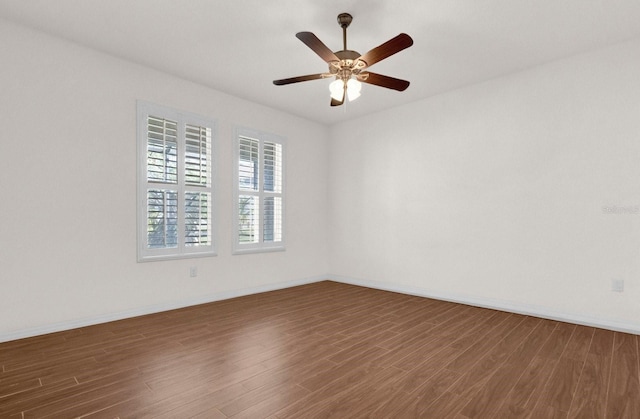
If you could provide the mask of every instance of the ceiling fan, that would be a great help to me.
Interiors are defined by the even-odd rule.
[[[402,33],[362,55],[355,51],[347,50],[347,28],[353,20],[352,16],[346,12],[338,15],[337,20],[343,31],[343,50],[333,52],[311,32],[300,32],[295,35],[326,62],[330,65],[328,72],[295,77],[272,81],[276,85],[285,85],[299,82],[330,78],[334,77],[335,81],[330,84],[331,98],[331,106],[338,106],[343,104],[346,97],[351,101],[360,96],[361,82],[396,90],[403,91],[410,85],[409,81],[399,79],[367,71],[367,69],[376,63],[411,46],[414,42],[409,35]]]

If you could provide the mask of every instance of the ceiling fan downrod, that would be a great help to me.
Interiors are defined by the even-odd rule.
[[[342,13],[338,15],[337,19],[338,23],[341,27],[343,30],[343,50],[347,50],[347,29],[350,24],[351,24],[353,17],[348,13]]]

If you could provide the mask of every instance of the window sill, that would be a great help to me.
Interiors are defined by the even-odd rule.
[[[252,254],[257,253],[285,252],[286,250],[285,246],[272,247],[260,247],[233,249],[232,255]]]
[[[198,253],[192,253],[169,255],[158,255],[146,256],[138,257],[137,261],[140,263],[159,261],[167,260],[188,259],[209,257],[213,257],[217,256],[217,252],[200,252]]]

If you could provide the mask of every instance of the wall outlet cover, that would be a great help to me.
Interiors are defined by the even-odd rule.
[[[612,282],[612,291],[617,292],[623,292],[624,290],[624,280],[620,279],[613,279]]]

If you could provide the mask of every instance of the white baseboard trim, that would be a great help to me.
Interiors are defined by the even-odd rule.
[[[550,310],[544,307],[521,305],[507,301],[474,297],[470,296],[439,292],[416,287],[348,277],[330,274],[326,277],[332,281],[382,290],[452,302],[536,317],[565,322],[587,326],[640,335],[640,324],[623,322],[614,319],[598,318],[586,315]]]
[[[236,290],[225,291],[205,296],[192,299],[149,306],[118,312],[64,322],[54,323],[32,328],[6,333],[0,333],[0,343],[52,333],[114,321],[150,314],[218,301],[255,294],[293,287],[317,282],[327,280],[327,276],[325,275],[283,282]]]
[[[37,327],[0,334],[0,343],[109,322],[197,305],[255,294],[283,289],[327,280],[370,288],[429,298],[543,318],[548,319],[640,335],[640,324],[623,322],[612,319],[598,318],[572,313],[551,310],[541,307],[523,305],[501,300],[487,299],[428,290],[422,288],[355,278],[330,274],[248,288],[221,292],[193,299],[150,306],[88,318],[49,324]]]

